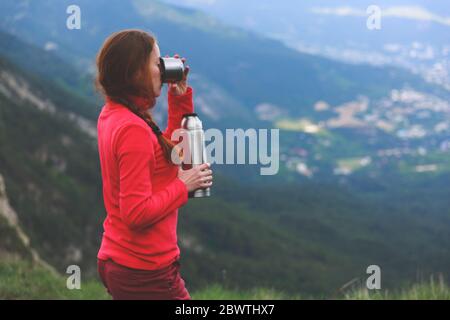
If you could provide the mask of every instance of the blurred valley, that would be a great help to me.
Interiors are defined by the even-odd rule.
[[[449,24],[433,21],[415,33],[413,20],[386,19],[380,32],[367,30],[364,17],[356,9],[347,15],[334,15],[330,2],[318,1],[312,13],[308,2],[281,1],[280,5],[262,1],[268,10],[253,11],[256,2],[212,1],[209,6],[192,0],[193,9],[153,0],[107,1],[76,1],[82,11],[82,30],[68,30],[65,25],[69,1],[6,1],[0,3],[0,236],[0,261],[12,259],[31,260],[63,274],[69,264],[78,264],[87,275],[94,277],[105,212],[102,201],[101,182],[96,143],[96,120],[103,103],[93,86],[95,53],[111,32],[126,28],[142,28],[155,34],[160,44],[162,55],[178,53],[187,58],[192,70],[190,82],[195,91],[195,107],[206,128],[280,128],[280,172],[274,176],[260,176],[258,165],[214,165],[215,179],[212,198],[191,201],[180,210],[178,231],[183,263],[182,272],[189,288],[200,289],[211,283],[218,283],[229,289],[269,287],[295,294],[319,296],[341,295],[340,287],[354,279],[365,279],[367,265],[376,264],[382,268],[383,288],[398,288],[440,273],[447,280],[450,260],[450,188],[450,91],[448,75]],[[163,93],[155,109],[155,117],[162,125],[166,122],[167,100]],[[285,16],[289,26],[267,18],[271,10]],[[432,5],[427,9],[450,17],[449,10]],[[302,18],[289,15],[285,8],[291,5]],[[242,17],[250,11],[256,19],[252,23]],[[400,0],[399,5],[423,5]]]

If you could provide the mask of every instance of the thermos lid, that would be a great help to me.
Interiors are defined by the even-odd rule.
[[[182,123],[181,124],[182,128],[190,130],[195,129],[202,129],[202,123],[196,113],[188,113],[183,115]]]
[[[188,117],[193,116],[194,117],[198,117],[197,113],[187,113],[182,116],[184,117]]]

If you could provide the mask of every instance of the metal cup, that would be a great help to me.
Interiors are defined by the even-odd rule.
[[[177,58],[165,58],[161,57],[160,60],[161,82],[164,83],[173,83],[178,82],[182,80],[184,76],[185,68],[184,64],[182,60]]]

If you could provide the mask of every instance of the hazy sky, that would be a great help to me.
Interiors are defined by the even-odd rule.
[[[163,0],[165,2],[197,8],[221,18],[225,17],[229,20],[233,14],[236,18],[241,16],[251,17],[256,15],[270,12],[278,16],[282,16],[288,19],[298,13],[304,14],[307,12],[313,15],[328,15],[351,16],[366,15],[365,10],[370,5],[378,5],[385,16],[424,21],[430,21],[441,24],[450,26],[450,1],[446,0],[354,0],[347,1],[325,0],[304,1],[294,0],[280,0],[276,1],[268,0],[186,0],[182,2],[174,0]],[[248,19],[249,25],[252,19]]]

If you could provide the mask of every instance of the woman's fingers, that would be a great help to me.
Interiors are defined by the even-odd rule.
[[[206,180],[208,181],[204,181],[199,184],[202,186],[211,186],[213,182],[211,181],[213,180]]]
[[[211,187],[213,183],[212,179],[213,181],[212,171],[210,168],[211,165],[208,163],[204,163],[191,169],[190,173],[192,180],[192,181],[196,187],[193,188],[204,188]]]
[[[210,168],[210,164],[206,163],[197,167],[198,171],[198,180],[201,186],[205,187],[213,185],[212,184],[213,177],[212,174],[213,173],[212,170]]]
[[[199,178],[200,186],[203,187],[207,187],[211,186],[213,182],[211,181],[213,180],[212,171],[210,170],[205,170],[200,172],[200,180]]]
[[[210,168],[210,164],[208,163],[204,163],[194,168],[200,171],[202,171],[206,169],[209,169]]]
[[[190,67],[188,66],[186,66],[184,72],[184,79],[185,81],[189,73],[190,69]]]
[[[182,63],[185,63],[187,59],[184,57],[182,57],[180,58],[179,54],[176,54],[172,57],[179,59],[180,59],[184,62]],[[170,56],[166,54],[165,57],[167,58]]]
[[[212,180],[212,172],[211,174],[207,174],[202,176],[200,176],[200,180],[203,181]]]
[[[212,170],[208,170],[210,169],[202,171],[198,174],[203,177],[205,176],[209,176],[212,175]]]

